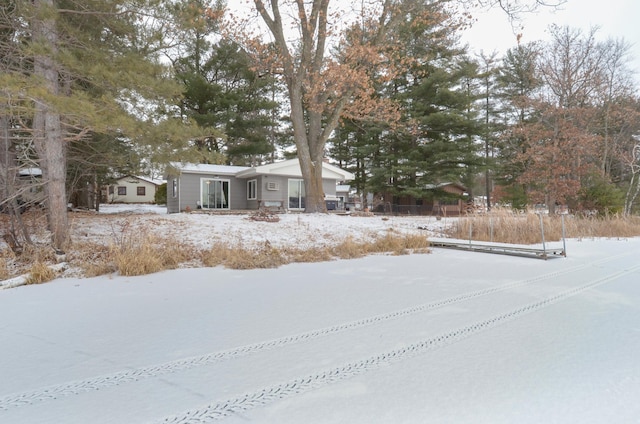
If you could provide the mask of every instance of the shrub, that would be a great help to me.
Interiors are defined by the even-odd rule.
[[[154,200],[155,204],[160,205],[165,205],[167,202],[167,183],[164,183],[158,186],[157,185],[156,191],[154,196]]]
[[[580,200],[583,208],[589,210],[596,210],[602,214],[613,213],[613,214],[622,212],[624,205],[624,192],[606,179],[599,175],[594,175],[589,178],[589,180],[582,189],[580,193]]]

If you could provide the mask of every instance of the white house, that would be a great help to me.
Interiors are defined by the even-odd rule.
[[[154,203],[156,189],[166,181],[158,180],[140,176],[126,176],[119,179],[114,183],[107,187],[107,203]]]

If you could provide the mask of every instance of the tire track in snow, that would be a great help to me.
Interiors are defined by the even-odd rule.
[[[235,348],[177,360],[156,365],[121,371],[111,374],[51,386],[35,390],[8,395],[0,398],[0,411],[93,391],[163,375],[190,369],[270,349],[281,347],[346,331],[360,328],[424,312],[537,282],[557,277],[566,274],[578,271],[594,265],[605,263],[630,254],[626,252],[622,254],[602,259],[598,261],[580,265],[531,278],[484,289],[465,293],[429,303],[403,309],[333,326],[262,342],[242,346]]]
[[[358,361],[276,385],[271,386],[234,398],[214,403],[199,409],[193,409],[172,417],[165,418],[158,422],[164,424],[200,424],[219,420],[234,414],[268,404],[281,399],[306,392],[322,386],[350,378],[385,365],[389,365],[444,346],[449,345],[487,329],[492,328],[576,295],[587,290],[611,281],[640,269],[640,264],[628,269],[614,273],[591,282],[562,292],[542,300],[528,304],[505,313],[469,325],[402,348],[389,351]]]

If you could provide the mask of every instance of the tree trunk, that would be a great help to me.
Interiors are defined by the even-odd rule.
[[[0,208],[5,207],[5,202],[9,199],[10,185],[10,180],[9,178],[11,165],[13,162],[10,152],[9,123],[9,119],[0,113],[0,201],[1,203]]]
[[[294,138],[296,145],[298,158],[305,187],[305,213],[325,213],[327,212],[322,181],[322,165],[324,149],[324,142],[321,138],[321,131],[312,132],[308,129],[315,127],[305,120],[304,105],[302,99],[303,96],[301,86],[297,79],[292,78],[288,86],[290,95],[291,113],[291,118],[294,131]],[[309,120],[321,119],[320,115],[311,113]]]
[[[0,198],[2,202],[0,209],[4,209],[10,215],[10,228],[2,235],[5,241],[15,253],[22,253],[22,245],[18,233],[21,233],[25,243],[31,244],[32,242],[27,226],[25,226],[21,216],[20,205],[18,201],[19,193],[17,193],[17,162],[15,153],[11,148],[11,143],[10,120],[7,116],[0,116]]]
[[[305,186],[305,213],[325,213],[327,212],[322,181],[322,159],[318,160],[311,160],[298,155]]]
[[[66,178],[66,147],[62,132],[60,114],[56,111],[43,99],[38,99],[36,103],[34,122],[35,147],[38,154],[43,175],[43,181],[45,189],[47,214],[49,229],[52,234],[52,244],[55,249],[61,250],[68,241],[68,225],[66,192],[65,188]],[[55,96],[60,92],[59,74],[54,57],[57,51],[57,35],[55,19],[48,17],[33,22],[33,32],[34,40],[41,43],[48,53],[36,56],[34,60],[34,74],[42,79],[45,88],[50,95]],[[35,0],[34,5],[42,12],[40,16],[49,16],[47,11],[52,10],[54,6],[52,0]]]

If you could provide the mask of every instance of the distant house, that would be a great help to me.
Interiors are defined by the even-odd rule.
[[[22,168],[18,170],[17,187],[18,199],[18,203],[32,205],[41,204],[44,200],[44,194],[42,178],[42,171],[40,168],[32,167],[30,168]]]
[[[426,202],[427,209],[431,206],[431,214],[445,216],[456,216],[465,213],[468,201],[465,197],[468,196],[468,189],[463,185],[456,183],[441,183],[427,186],[427,190],[435,191],[433,198],[430,202]]]
[[[468,193],[467,188],[460,184],[456,183],[447,182],[445,183],[425,185],[425,191],[431,192],[423,198],[417,198],[409,195],[401,196],[394,196],[390,193],[383,193],[374,206],[374,212],[380,212],[402,214],[428,215],[445,216],[458,216],[465,212],[467,204],[465,197]]]
[[[106,194],[106,202],[111,203],[154,203],[155,195],[158,186],[164,183],[165,181],[139,176],[126,176],[119,179],[114,183],[106,187],[106,192],[102,195]]]
[[[176,213],[187,209],[196,210],[251,210],[267,207],[301,212],[305,207],[305,193],[301,170],[298,159],[293,159],[255,167],[197,164],[173,164],[167,176],[167,213]],[[336,193],[337,183],[352,180],[354,175],[335,166],[322,162],[323,187],[328,203],[337,200]],[[327,205],[337,207],[337,202]]]

